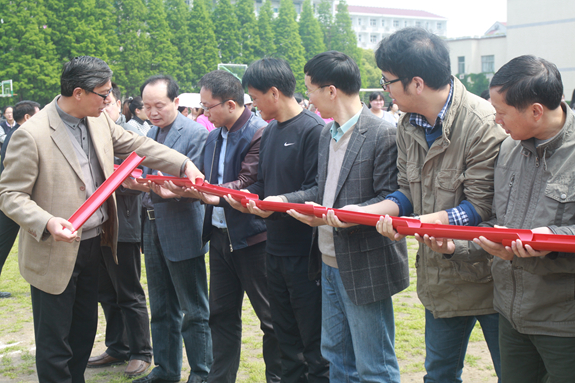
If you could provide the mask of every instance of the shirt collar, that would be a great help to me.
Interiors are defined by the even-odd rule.
[[[423,115],[415,113],[410,113],[410,123],[415,126],[418,126],[424,128],[427,134],[431,134],[434,129],[438,127],[442,127],[444,119],[451,104],[454,86],[454,81],[455,80],[451,79],[450,86],[450,91],[448,95],[447,99],[443,107],[439,113],[433,126],[431,125]]]
[[[57,111],[60,117],[66,125],[74,129],[82,122],[83,122],[83,119],[80,119],[76,117],[70,115],[65,112],[59,107],[58,102],[56,102],[56,105]]]
[[[342,125],[340,126],[334,119],[334,121],[330,129],[331,134],[333,139],[337,142],[348,130],[356,124],[359,118],[363,108],[361,108],[356,115],[355,115]]]

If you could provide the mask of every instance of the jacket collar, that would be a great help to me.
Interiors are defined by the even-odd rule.
[[[251,111],[247,108],[244,105],[244,110],[240,116],[232,126],[228,132],[232,133],[242,128],[248,121],[252,115]],[[224,129],[223,126],[222,129]]]

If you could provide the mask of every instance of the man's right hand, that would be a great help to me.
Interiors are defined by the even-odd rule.
[[[63,218],[57,217],[52,217],[48,222],[46,228],[51,234],[54,238],[55,241],[61,241],[71,243],[77,238],[77,233],[74,228],[70,222]]]
[[[392,223],[392,219],[389,215],[385,215],[385,217],[381,217],[376,225],[376,229],[381,235],[385,236],[394,241],[398,241],[404,238],[405,236],[398,233],[393,227]]]

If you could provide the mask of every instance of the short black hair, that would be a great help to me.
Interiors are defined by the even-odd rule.
[[[121,102],[121,91],[117,84],[114,82],[112,82],[112,93],[116,101],[120,100]]]
[[[379,97],[381,97],[385,102],[385,98],[383,92],[379,91],[375,91],[370,94],[369,99],[370,102],[377,99]]]
[[[98,58],[90,56],[80,56],[75,58],[64,64],[60,79],[61,85],[61,95],[67,97],[72,97],[74,89],[79,88],[89,91],[104,85],[111,80],[113,73],[106,62]]]
[[[355,61],[349,56],[343,53],[333,50],[318,54],[309,60],[304,67],[304,73],[309,76],[312,83],[319,86],[324,86],[333,85],[339,90],[348,95],[354,95],[359,93],[361,86],[361,77],[359,68]]]
[[[251,87],[265,94],[272,87],[276,87],[285,97],[292,97],[294,93],[296,85],[296,80],[289,64],[286,60],[271,58],[264,58],[254,62],[249,66],[244,74],[242,81],[243,88]]]
[[[490,84],[490,88],[500,87],[498,93],[506,92],[505,97],[505,103],[521,111],[533,103],[539,103],[551,110],[556,109],[560,105],[563,94],[563,86],[560,72],[554,64],[544,59],[531,55],[523,55],[513,59],[501,67],[494,75]]]
[[[148,85],[154,85],[158,82],[162,82],[166,83],[167,87],[167,95],[170,100],[174,101],[177,96],[178,98],[179,90],[179,86],[173,77],[168,75],[158,74],[160,75],[155,75],[148,78],[143,84],[140,89],[142,96],[144,88]]]
[[[129,109],[132,114],[135,114],[136,109],[144,110],[143,109],[144,107],[142,98],[140,95],[130,99]]]
[[[12,108],[13,110],[13,106],[12,105],[8,105],[6,106],[2,109],[2,113],[4,114],[8,108]]]
[[[295,92],[297,93],[294,93],[294,97],[298,103],[298,104],[302,102],[304,99],[303,95],[299,92]]]
[[[26,114],[33,116],[36,112],[35,108],[40,109],[40,104],[33,101],[25,100],[19,102],[14,106],[13,111],[14,120],[19,124],[24,118]]]
[[[375,53],[377,65],[382,71],[392,73],[401,79],[405,89],[414,77],[421,77],[427,86],[435,90],[444,88],[451,82],[451,73],[449,51],[445,42],[436,35],[420,28],[404,28],[382,40]]]
[[[486,100],[489,100],[490,96],[489,91],[489,89],[484,90],[481,94],[480,97]]]
[[[233,100],[240,106],[244,106],[244,90],[241,81],[231,73],[223,70],[215,70],[208,73],[202,77],[199,83],[199,87],[208,90],[212,93],[212,97],[221,101]]]

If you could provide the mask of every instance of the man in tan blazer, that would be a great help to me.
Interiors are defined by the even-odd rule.
[[[109,198],[77,232],[71,233],[73,227],[67,220],[113,171],[114,157],[125,158],[133,151],[148,158],[143,162],[147,166],[171,174],[184,174],[193,180],[203,176],[187,157],[152,140],[129,132],[118,126],[102,111],[110,101],[112,72],[105,61],[84,55],[66,63],[61,76],[61,94],[14,133],[4,161],[5,168],[0,184],[0,207],[5,214],[21,226],[19,245],[19,265],[22,276],[30,283],[35,330],[37,371],[40,382],[84,382],[84,372],[94,341],[97,325],[98,268],[101,257],[101,246],[110,246],[115,260],[118,229],[115,195]]]

